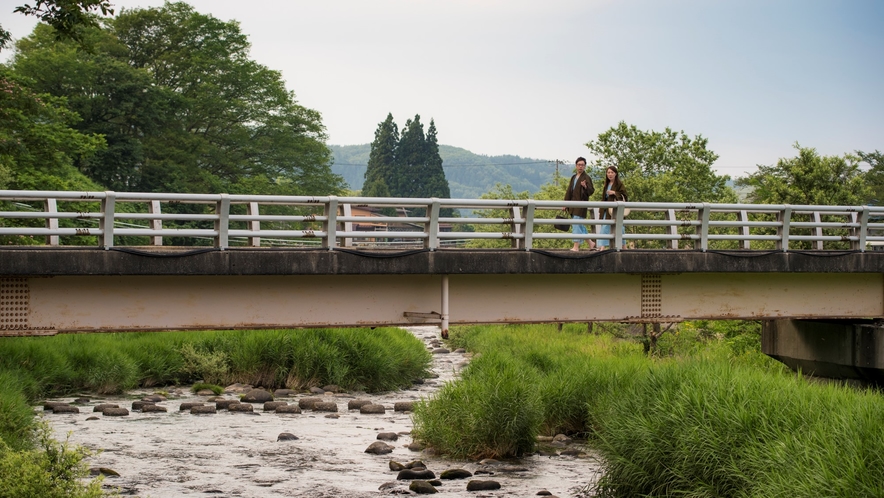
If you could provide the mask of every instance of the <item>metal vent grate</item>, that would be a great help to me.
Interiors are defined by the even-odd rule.
[[[30,297],[28,281],[26,278],[0,278],[0,330],[25,330],[29,329],[29,311]]]
[[[660,275],[642,275],[641,286],[641,316],[649,318],[661,317],[662,312],[662,284]]]

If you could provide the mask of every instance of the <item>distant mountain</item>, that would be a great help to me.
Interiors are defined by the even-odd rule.
[[[491,190],[496,183],[510,184],[515,192],[528,191],[533,194],[539,190],[541,185],[552,181],[557,167],[554,162],[511,155],[489,156],[476,154],[461,148],[445,145],[439,145],[440,155],[443,161],[443,168],[449,184],[452,198],[478,198],[483,194]],[[342,176],[352,190],[361,190],[370,152],[370,144],[341,146],[337,145],[329,145],[334,155],[333,172]],[[560,165],[560,174],[570,174],[571,165]]]

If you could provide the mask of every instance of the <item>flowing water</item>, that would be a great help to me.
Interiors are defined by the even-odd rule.
[[[455,378],[469,359],[462,353],[434,354],[432,370],[438,376],[408,390],[375,394],[325,394],[324,400],[338,403],[337,416],[306,410],[301,414],[263,413],[261,404],[255,404],[255,414],[233,413],[220,409],[216,414],[196,415],[178,409],[181,403],[207,400],[184,389],[170,391],[168,400],[157,404],[167,407],[167,413],[144,413],[130,409],[132,401],[154,391],[139,391],[123,396],[92,398],[75,414],[53,414],[47,410],[45,417],[59,438],[101,452],[89,459],[89,467],[112,469],[120,477],[105,477],[105,489],[116,489],[121,495],[158,498],[186,496],[239,497],[376,497],[407,492],[409,481],[396,481],[397,473],[389,468],[390,459],[403,463],[420,460],[437,476],[446,469],[463,468],[475,474],[473,478],[442,481],[438,494],[451,497],[527,497],[547,489],[553,496],[587,497],[600,469],[590,450],[571,444],[569,454],[579,450],[579,455],[565,456],[554,450],[494,465],[444,459],[426,451],[410,451],[412,421],[410,413],[393,411],[395,402],[417,400],[432,395],[442,384]],[[391,454],[379,455],[364,453],[380,432],[400,433]],[[385,414],[364,415],[346,408],[352,398],[367,399],[387,407]],[[99,403],[115,403],[130,410],[129,416],[113,417],[91,411]],[[440,333],[437,327],[409,327],[431,350]],[[468,480],[494,480],[502,484],[499,490],[473,492],[465,491]],[[293,433],[298,440],[277,441],[280,433]],[[295,405],[303,395],[278,399]],[[71,403],[74,397],[52,399]]]

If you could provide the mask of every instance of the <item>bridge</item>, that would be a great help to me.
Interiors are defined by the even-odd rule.
[[[872,206],[797,206],[793,205],[575,202],[534,200],[426,199],[105,192],[0,191],[0,335],[46,335],[77,332],[397,325],[435,323],[446,331],[451,324],[615,321],[639,323],[666,323],[697,319],[761,320],[765,322],[764,351],[794,366],[812,365],[815,357],[866,376],[884,367],[884,336],[866,321],[884,317],[884,252],[872,250],[884,241],[884,208]],[[571,252],[555,246],[573,238],[609,240],[612,250]],[[824,334],[818,325],[810,337],[795,319],[841,320]],[[594,214],[587,220],[556,220],[563,207],[586,207]],[[554,225],[589,224],[592,233],[581,237],[554,229]],[[610,234],[600,234],[603,225],[611,226]]]

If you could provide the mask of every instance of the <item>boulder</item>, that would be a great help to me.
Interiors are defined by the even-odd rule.
[[[299,414],[303,412],[300,407],[296,405],[282,405],[284,406],[279,406],[275,409],[275,413],[279,414],[280,413],[290,413]]]
[[[397,441],[398,439],[398,434],[397,434],[393,432],[382,432],[377,435],[377,439],[379,440],[388,441]]]
[[[394,411],[399,412],[407,412],[413,410],[414,402],[412,401],[403,401],[401,402],[396,402],[394,405]]]
[[[317,397],[305,397],[298,400],[298,406],[303,410],[312,409],[314,404],[323,400]]]
[[[378,404],[367,404],[360,407],[360,414],[384,414],[386,410],[385,406]]]
[[[467,491],[481,491],[496,490],[502,488],[499,482],[491,480],[470,480],[467,485]]]
[[[194,406],[190,408],[190,414],[213,414],[217,412],[216,406],[210,405],[197,405],[199,406]]]
[[[166,407],[154,404],[148,404],[150,405],[145,405],[141,408],[143,413],[159,412],[167,412],[167,408]]]
[[[462,479],[472,477],[473,475],[472,473],[464,469],[457,468],[455,469],[448,469],[444,471],[440,474],[440,478],[445,480]]]
[[[263,408],[265,412],[271,411],[275,411],[279,406],[285,406],[289,403],[282,401],[270,401],[264,403]]]
[[[263,389],[254,389],[249,391],[242,397],[241,401],[244,403],[264,403],[269,401],[273,401],[274,399],[272,394]]]
[[[436,478],[435,474],[431,471],[424,468],[423,470],[409,469],[405,469],[400,471],[397,476],[397,480],[411,480],[420,479],[424,480]]]
[[[321,401],[323,402],[318,402],[313,404],[313,410],[321,412],[337,412],[338,410],[337,404],[334,402],[327,402]]]
[[[119,404],[98,404],[93,408],[93,412],[101,412],[106,408],[119,408]]]
[[[107,416],[129,416],[129,410],[122,408],[107,408],[102,411],[102,415]]]
[[[298,440],[299,438],[293,434],[289,433],[280,433],[278,436],[277,441],[285,441]]]
[[[393,451],[394,447],[385,443],[381,441],[377,441],[372,443],[365,451],[365,453],[375,454],[378,455],[391,453]]]
[[[432,485],[428,482],[423,480],[415,480],[410,483],[409,489],[417,494],[433,494],[437,493],[437,489]]]
[[[360,409],[364,405],[372,404],[371,400],[363,399],[355,399],[348,401],[348,410]]]

